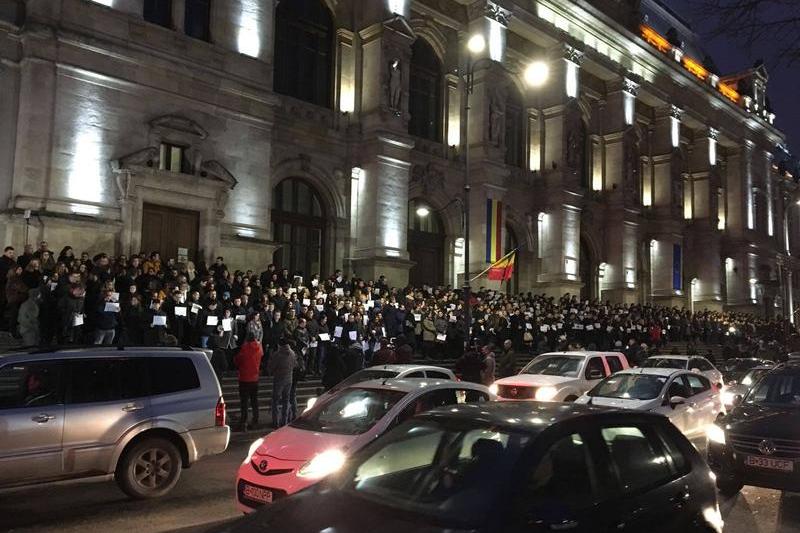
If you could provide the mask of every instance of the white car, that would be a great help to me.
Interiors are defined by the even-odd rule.
[[[704,357],[699,356],[677,355],[660,355],[649,357],[642,362],[641,368],[668,368],[686,370],[704,375],[709,379],[714,387],[721,389],[724,383],[723,375],[709,360]]]
[[[574,401],[604,378],[629,367],[627,360],[623,354],[616,352],[569,351],[542,354],[527,364],[517,375],[498,380],[489,388],[501,400]]]
[[[704,437],[708,426],[713,423],[724,409],[719,391],[706,376],[685,370],[669,368],[636,368],[623,371],[605,379],[576,401],[577,403],[654,412],[664,415],[691,440]]]
[[[438,366],[409,364],[392,364],[375,366],[362,369],[349,376],[321,395],[308,399],[306,410],[311,409],[318,401],[326,399],[339,391],[353,384],[376,379],[405,379],[409,378],[414,379],[457,380],[452,370]]]

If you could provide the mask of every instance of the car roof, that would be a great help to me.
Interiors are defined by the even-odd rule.
[[[142,346],[126,347],[89,346],[87,347],[79,347],[36,349],[17,351],[0,354],[0,364],[9,363],[15,363],[23,361],[45,361],[59,359],[112,358],[124,358],[134,355],[138,357],[158,357],[167,355],[190,354],[199,354],[207,357],[202,348],[172,347],[148,347]]]
[[[372,370],[386,370],[400,373],[409,371],[428,370],[432,370],[444,372],[450,374],[452,371],[446,368],[430,365],[406,364],[387,364],[385,365],[380,365],[368,367],[361,370],[358,372]]]
[[[546,356],[554,356],[565,355],[586,357],[591,356],[614,355],[624,355],[620,352],[610,352],[594,351],[590,351],[572,350],[574,351],[552,352],[548,352],[538,355],[537,358],[540,358]]]
[[[668,377],[678,373],[689,374],[691,373],[683,369],[659,367],[636,367],[638,368],[625,369],[617,372],[612,375],[626,374],[649,375]]]
[[[696,355],[677,355],[661,354],[659,355],[653,355],[646,358],[649,359],[668,359],[687,360],[693,358],[705,358],[704,356]]]
[[[416,418],[448,419],[466,422],[473,422],[483,425],[500,426],[510,429],[538,433],[557,423],[571,420],[601,416],[611,416],[615,418],[622,416],[629,418],[639,416],[662,420],[662,416],[654,413],[638,412],[613,408],[582,404],[553,402],[511,401],[507,402],[493,402],[451,405],[437,408],[417,416]]]
[[[382,389],[402,391],[407,393],[422,389],[430,390],[437,389],[471,389],[488,393],[488,388],[479,384],[468,382],[459,382],[451,380],[437,379],[424,379],[414,378],[406,379],[387,378],[383,379],[377,379],[356,383],[346,388],[359,388]]]

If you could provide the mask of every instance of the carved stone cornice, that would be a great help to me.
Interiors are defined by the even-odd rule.
[[[639,84],[631,78],[625,77],[622,80],[622,90],[627,93],[635,97],[638,96]]]

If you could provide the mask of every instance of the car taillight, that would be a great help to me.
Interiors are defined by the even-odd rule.
[[[226,422],[226,408],[224,400],[221,395],[218,400],[217,404],[215,408],[215,426],[220,427],[225,426]]]

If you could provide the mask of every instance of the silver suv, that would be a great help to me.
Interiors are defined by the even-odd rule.
[[[152,498],[164,495],[176,485],[182,470],[203,457],[225,452],[230,436],[220,385],[204,352],[175,348],[92,349],[56,350],[0,355],[0,489],[61,480],[98,477],[113,478],[127,495],[134,498]]]

